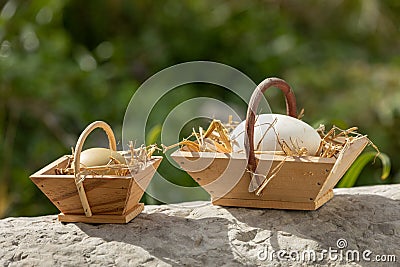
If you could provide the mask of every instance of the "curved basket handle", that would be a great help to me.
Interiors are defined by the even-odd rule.
[[[248,170],[253,173],[250,186],[249,187],[249,191],[255,191],[261,183],[260,178],[255,172],[257,167],[257,164],[254,151],[254,130],[256,114],[257,109],[261,98],[264,92],[270,87],[274,86],[282,90],[285,96],[287,115],[297,118],[296,101],[294,93],[291,88],[284,80],[277,78],[267,78],[258,85],[252,95],[248,107],[246,120],[244,146],[245,144],[246,155],[248,155]]]
[[[80,177],[80,155],[85,141],[88,136],[94,129],[98,128],[102,128],[106,132],[109,142],[109,146],[112,150],[116,151],[116,140],[113,132],[110,126],[106,123],[102,121],[95,121],[86,127],[86,128],[81,134],[77,142],[74,152],[74,163],[73,161],[74,169],[75,181],[82,206],[84,210],[86,216],[88,217],[92,216],[92,214],[83,185],[83,181]]]

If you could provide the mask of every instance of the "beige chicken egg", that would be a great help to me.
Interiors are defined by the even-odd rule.
[[[109,163],[111,159],[111,157],[118,160],[121,163],[125,164],[125,159],[121,154],[116,151],[110,149],[104,148],[89,148],[89,149],[82,151],[80,157],[80,165],[86,167],[101,166],[105,165]]]

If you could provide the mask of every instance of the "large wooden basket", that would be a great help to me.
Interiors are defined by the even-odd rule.
[[[63,156],[29,177],[36,185],[50,200],[61,212],[58,217],[60,221],[65,222],[108,223],[127,223],[139,214],[143,209],[144,204],[139,202],[143,194],[161,161],[163,157],[153,156],[143,169],[133,176],[129,175],[127,176],[105,175],[101,176],[85,175],[83,178],[79,171],[80,161],[80,155],[84,142],[91,131],[97,128],[102,128],[107,134],[109,141],[110,148],[115,151],[116,149],[116,143],[114,135],[109,125],[101,121],[97,121],[89,125],[82,133],[77,143],[74,153],[74,175],[56,175],[55,168],[65,168],[70,160],[70,156]]]
[[[265,208],[305,210],[316,210],[333,197],[333,189],[340,179],[369,142],[367,137],[358,138],[349,145],[344,147],[337,158],[327,158],[308,156],[290,157],[274,154],[255,154],[253,140],[254,136],[255,114],[259,101],[264,91],[271,86],[277,87],[285,93],[288,115],[297,117],[294,95],[289,85],[281,79],[270,78],[263,81],[256,89],[251,98],[246,119],[246,153],[222,153],[175,151],[171,156],[183,169],[211,195],[212,203],[216,205],[227,206]],[[269,166],[271,171],[284,160],[285,161],[275,178],[270,181],[265,188],[262,195],[258,196],[253,192],[249,192],[249,186],[254,181],[253,177],[259,164]],[[232,178],[239,175],[239,179]]]

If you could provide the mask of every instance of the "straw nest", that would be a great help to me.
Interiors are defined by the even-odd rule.
[[[133,175],[144,169],[147,165],[153,163],[151,158],[154,152],[160,149],[155,145],[146,146],[142,145],[136,149],[134,142],[130,141],[129,144],[129,150],[125,151],[117,151],[125,158],[125,162],[122,162],[115,158],[110,156],[107,164],[99,166],[86,166],[81,163],[80,171],[80,175],[87,175],[100,176],[107,175],[126,176]],[[72,147],[72,155],[68,156],[69,160],[66,167],[58,168],[55,169],[55,173],[61,175],[74,175],[74,170],[73,166],[74,162],[74,152]]]

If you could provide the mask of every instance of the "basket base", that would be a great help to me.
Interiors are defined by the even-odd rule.
[[[117,223],[122,224],[130,222],[134,218],[142,212],[144,208],[144,203],[139,203],[123,215],[110,215],[98,214],[94,214],[90,217],[87,217],[83,214],[66,214],[60,213],[58,216],[58,220],[61,222],[72,222],[95,223]]]
[[[332,198],[334,194],[332,189],[330,190],[318,199],[314,201],[306,202],[294,202],[284,201],[266,200],[258,199],[260,200],[250,199],[221,198],[216,200],[212,200],[213,205],[226,206],[236,207],[259,208],[283,209],[296,210],[316,210]]]

